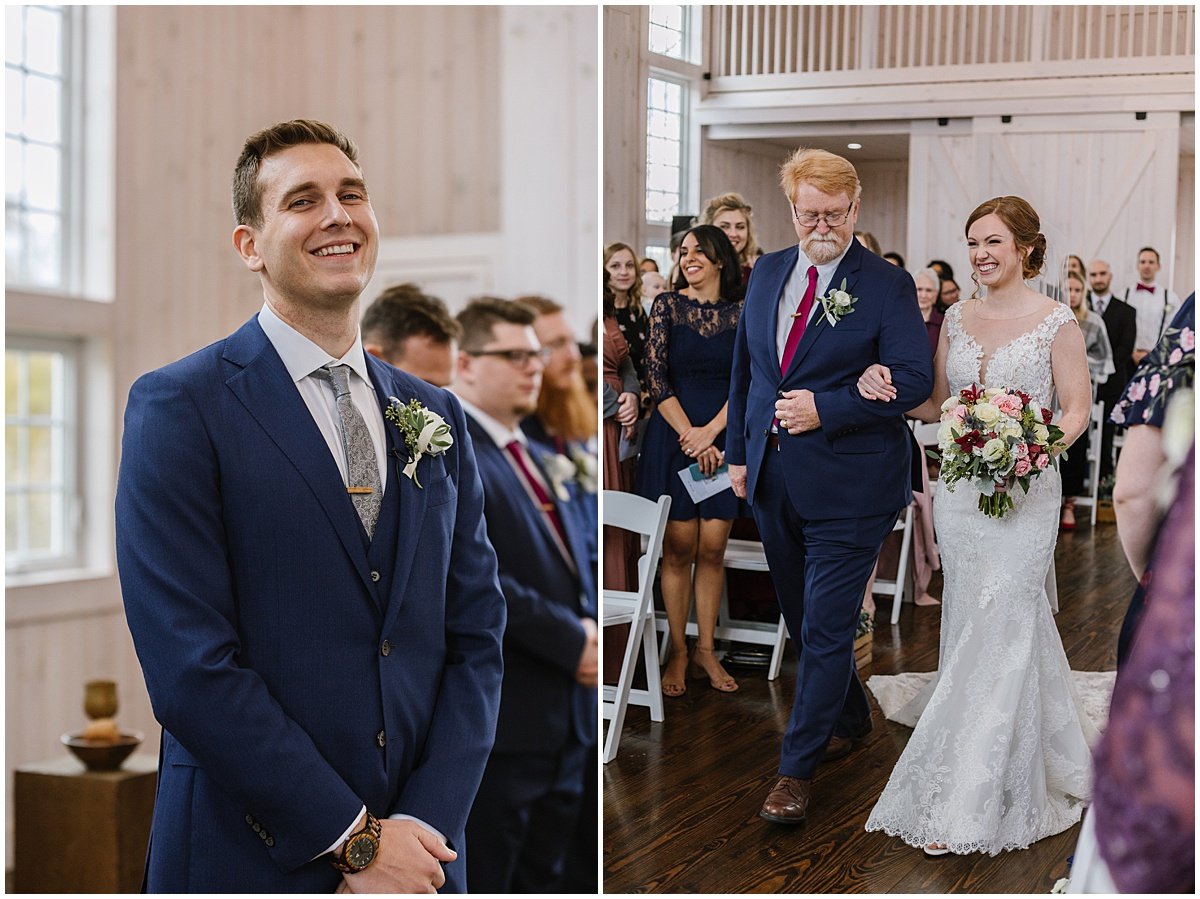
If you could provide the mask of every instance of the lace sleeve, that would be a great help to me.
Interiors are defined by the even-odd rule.
[[[654,303],[650,315],[649,333],[646,350],[646,372],[647,384],[651,398],[654,402],[659,403],[673,395],[668,375],[669,354],[668,349],[671,329],[674,317],[674,293],[659,294]]]

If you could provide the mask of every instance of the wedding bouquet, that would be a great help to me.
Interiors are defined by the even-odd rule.
[[[990,517],[1001,518],[1013,505],[1011,490],[1015,482],[1027,493],[1030,481],[1052,465],[1057,466],[1058,460],[1051,455],[1051,450],[1062,447],[1063,430],[1050,423],[1051,411],[1042,407],[1024,392],[999,388],[980,389],[974,385],[947,399],[942,406],[941,426],[938,433],[939,453],[928,449],[927,454],[941,463],[941,478],[951,491],[958,481],[968,480],[980,490],[979,510]]]

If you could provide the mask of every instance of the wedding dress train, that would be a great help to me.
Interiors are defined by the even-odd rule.
[[[1077,823],[1090,792],[1090,749],[1098,733],[1082,709],[1046,594],[1045,581],[1057,535],[1062,482],[1052,468],[1033,480],[1028,495],[1014,487],[1014,508],[997,520],[978,511],[978,491],[962,481],[951,492],[939,481],[934,496],[934,516],[945,574],[938,669],[923,689],[908,675],[907,692],[917,692],[895,715],[916,727],[867,823],[867,831],[881,830],[915,847],[944,842],[955,853],[1020,849]],[[1052,398],[1050,345],[1060,327],[1074,320],[1067,306],[1058,306],[1033,330],[997,349],[986,368],[987,386],[1021,390],[1049,408]],[[947,312],[945,330],[950,340],[946,372],[952,394],[983,381],[980,370],[983,350],[961,325],[962,303]],[[876,683],[885,692],[896,684]]]

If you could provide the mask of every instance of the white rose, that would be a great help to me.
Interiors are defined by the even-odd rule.
[[[951,395],[941,406],[941,412],[945,413],[958,406],[962,405],[960,398],[956,395]]]
[[[997,432],[998,436],[1002,438],[1021,438],[1025,432],[1020,424],[1010,418],[1006,418],[998,427]]]
[[[975,418],[988,427],[995,425],[1000,419],[1002,414],[999,408],[990,403],[985,402],[976,404],[972,413]]]
[[[1001,461],[1005,456],[1007,452],[1007,447],[1004,441],[996,438],[987,441],[982,449],[982,458],[989,463],[995,463]]]
[[[990,400],[1005,392],[1002,388],[986,388],[983,393],[983,398],[986,400]]]
[[[840,290],[834,290],[831,295],[834,305],[840,308],[849,308],[852,303],[852,298],[848,292]]]
[[[1048,428],[1043,424],[1034,424],[1033,432],[1037,442],[1040,444],[1045,445],[1049,438]]]

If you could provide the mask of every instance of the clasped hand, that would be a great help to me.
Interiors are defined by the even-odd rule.
[[[787,391],[776,401],[775,414],[782,428],[786,429],[789,434],[796,435],[821,428],[821,424],[813,392],[805,389]]]
[[[458,854],[430,831],[416,822],[408,819],[387,819],[380,822],[381,830],[379,855],[369,867],[354,874],[344,874],[336,890],[337,893],[432,893],[445,884],[446,877],[440,863],[454,861]]]

